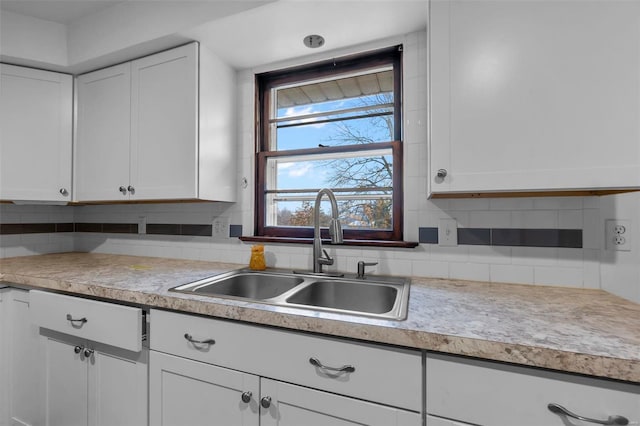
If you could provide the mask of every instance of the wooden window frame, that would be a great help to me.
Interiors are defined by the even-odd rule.
[[[393,157],[393,173],[392,218],[393,228],[389,230],[344,229],[344,237],[346,241],[403,241],[403,146],[401,138],[402,132],[402,45],[394,47],[356,55],[256,75],[256,172],[254,229],[256,238],[274,239],[283,238],[304,240],[313,238],[313,227],[265,226],[266,206],[266,169],[267,159],[282,156],[328,153],[353,152],[364,151],[374,148],[391,148]],[[394,81],[394,140],[389,142],[355,145],[279,151],[269,151],[270,141],[269,125],[271,98],[271,90],[276,87],[295,83],[326,78],[339,74],[363,71],[393,65]],[[321,229],[321,237],[325,239],[329,238],[328,229]]]

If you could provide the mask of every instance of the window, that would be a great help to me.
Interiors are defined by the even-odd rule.
[[[263,74],[257,76],[259,118],[258,137],[256,201],[256,236],[268,237],[313,238],[313,210],[317,192],[325,187],[333,190],[338,201],[339,216],[346,240],[402,240],[402,180],[401,105],[401,46],[391,49]],[[326,228],[330,218],[329,203],[325,197],[321,203],[320,224]]]

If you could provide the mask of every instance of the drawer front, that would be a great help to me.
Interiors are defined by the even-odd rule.
[[[420,352],[386,347],[269,328],[157,310],[151,310],[151,349],[297,384],[420,412],[422,404],[422,356]],[[335,371],[321,367],[323,365],[330,368],[353,367],[353,371]],[[209,340],[216,343],[191,343],[184,335],[201,342]]]
[[[609,416],[620,415],[626,417],[631,423],[640,421],[640,384],[629,384],[509,365],[428,353],[426,367],[427,391],[426,395],[427,413],[434,415],[480,425],[503,426],[564,426],[568,424],[579,426],[593,424],[572,419],[552,413],[547,407],[550,403],[558,404],[579,415],[594,419],[607,420]]]
[[[124,306],[69,296],[33,290],[30,294],[30,308],[32,315],[32,322],[41,327],[136,352],[142,351],[142,309]]]

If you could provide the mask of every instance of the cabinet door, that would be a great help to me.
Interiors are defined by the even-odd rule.
[[[471,425],[447,419],[427,415],[426,418],[426,426],[471,426]]]
[[[82,75],[77,78],[78,103],[77,108],[77,140],[75,146],[75,178],[75,200],[80,201],[113,200],[128,200],[129,192],[125,189],[129,186],[130,152],[130,125],[131,113],[130,62]]]
[[[82,353],[76,353],[74,347],[82,345],[81,341],[64,342],[48,337],[43,336],[45,343],[45,362],[46,422],[47,426],[79,426],[86,425],[88,420],[87,377],[87,363]]]
[[[148,403],[147,392],[147,381],[148,353],[146,349],[138,353],[134,353],[109,346],[108,351],[96,348],[93,354],[87,359],[88,367],[88,426],[141,426],[147,424],[147,407]]]
[[[640,18],[640,3],[614,0],[603,2],[527,0],[519,1],[490,1],[437,0],[432,2],[430,12],[431,167],[429,180],[432,193],[471,193],[476,192],[640,188],[640,127],[636,124],[640,111],[640,28],[637,23]],[[436,176],[439,169],[447,169],[447,175],[442,180]]]
[[[6,306],[7,342],[7,374],[6,389],[8,393],[8,408],[9,424],[31,425],[44,424],[43,366],[42,350],[38,327],[31,322],[30,304],[28,291],[16,289],[11,289],[6,294],[5,302]]]
[[[157,426],[200,426],[257,426],[259,422],[258,410],[259,380],[257,376],[185,359],[150,350],[150,424]],[[242,401],[243,394],[250,397],[248,402]]]
[[[0,64],[1,77],[0,82],[0,199],[7,200],[71,201],[72,118],[72,77],[69,75],[8,65]]]
[[[198,45],[194,43],[188,45],[132,61],[131,184],[134,189],[131,199],[168,199],[193,198],[197,197],[198,89]]]
[[[261,401],[269,397],[268,408],[261,408],[260,419],[260,426],[339,426],[358,425],[381,426],[419,426],[423,423],[420,414],[377,404],[354,399],[273,380],[261,378]]]

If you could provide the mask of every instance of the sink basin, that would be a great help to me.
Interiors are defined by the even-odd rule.
[[[369,276],[365,279],[359,279],[354,276],[334,277],[324,274],[302,273],[278,270],[263,271],[239,270],[172,288],[170,291],[222,298],[238,299],[286,307],[300,308],[353,315],[361,315],[379,318],[401,320],[406,318],[410,284],[410,280],[402,278]]]
[[[358,311],[376,314],[381,314],[391,311],[398,295],[398,289],[388,285],[363,282],[338,280],[329,281],[323,280],[314,282],[296,292],[285,301],[289,303],[350,311]]]
[[[176,291],[206,295],[231,297],[261,300],[273,298],[295,287],[303,282],[303,278],[292,276],[269,274],[257,272],[238,272],[214,277],[178,287],[172,290]]]

